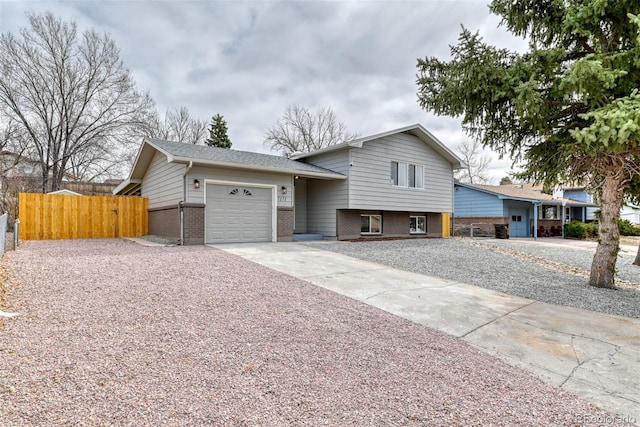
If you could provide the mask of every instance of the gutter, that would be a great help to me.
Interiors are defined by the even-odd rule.
[[[249,170],[263,171],[286,174],[292,174],[300,176],[317,178],[322,179],[331,179],[344,180],[348,177],[345,175],[331,171],[327,169],[327,172],[317,171],[311,171],[300,169],[273,167],[263,166],[259,166],[248,164],[233,163],[209,160],[196,159],[197,165],[212,166],[216,166],[226,168],[231,168]],[[178,157],[172,156],[169,161],[171,163],[184,163],[193,164],[194,159],[190,158]],[[191,167],[190,165],[187,170],[186,174]]]

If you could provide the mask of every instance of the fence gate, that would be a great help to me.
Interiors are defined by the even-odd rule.
[[[148,234],[148,199],[142,197],[120,196],[96,196],[26,193],[19,193],[19,201],[20,239],[25,240],[130,237],[142,236]]]

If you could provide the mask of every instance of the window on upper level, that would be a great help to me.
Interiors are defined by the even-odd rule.
[[[423,188],[423,183],[424,167],[421,165],[411,164],[393,161],[391,163],[391,176],[390,176],[392,185],[400,187]]]

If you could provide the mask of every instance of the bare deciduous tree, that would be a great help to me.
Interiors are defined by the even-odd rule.
[[[479,141],[476,140],[472,142],[467,141],[463,142],[459,149],[460,154],[466,166],[465,168],[458,170],[455,174],[455,178],[461,182],[474,184],[484,184],[489,181],[489,177],[487,171],[489,165],[491,161],[490,157],[482,154],[482,147]]]
[[[108,35],[90,29],[79,35],[75,22],[65,22],[50,13],[28,15],[30,27],[21,29],[19,38],[10,33],[0,35],[0,111],[14,121],[28,137],[29,148],[42,168],[42,191],[57,190],[64,176],[73,170],[80,171],[80,166],[100,165],[103,170],[119,160],[116,154],[127,149],[132,129],[143,125],[154,104],[148,94],[142,94],[137,90],[130,71],[123,66],[118,49]]]
[[[172,111],[167,110],[163,119],[156,115],[149,131],[150,136],[161,139],[193,144],[204,144],[208,136],[207,123],[205,120],[201,120],[192,116],[187,107],[183,106]]]
[[[290,155],[296,152],[310,152],[356,138],[357,134],[349,132],[344,124],[338,120],[332,109],[328,108],[320,108],[316,114],[312,114],[308,109],[295,105],[288,107],[284,114],[272,128],[268,130],[265,136],[265,145],[273,150],[278,151],[285,155]]]

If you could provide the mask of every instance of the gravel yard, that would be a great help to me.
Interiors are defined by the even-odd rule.
[[[327,250],[405,270],[473,285],[539,301],[634,318],[640,317],[640,268],[631,264],[636,253],[621,252],[617,263],[618,277],[637,286],[635,287],[622,287],[616,290],[599,289],[588,285],[588,274],[595,249],[571,248],[530,243],[515,239],[506,240],[488,239],[484,240],[462,239],[416,239],[412,240],[400,240],[357,242],[307,243]],[[565,272],[566,268],[561,269],[544,266],[536,258],[547,260],[580,270],[583,276]],[[512,250],[504,254],[501,249]]]
[[[8,253],[0,263],[8,269],[12,287],[9,308],[23,313],[17,318],[5,319],[0,327],[0,421],[3,426],[39,425],[152,426],[212,425],[217,426],[445,426],[582,425],[620,424],[616,418],[563,391],[550,386],[528,374],[451,337],[215,249],[204,247],[146,247],[124,240],[27,241],[18,251]],[[459,251],[458,258],[468,260],[468,247],[456,242],[431,265],[440,264],[443,257]],[[497,267],[478,263],[487,275]],[[367,247],[352,243],[362,251]]]

